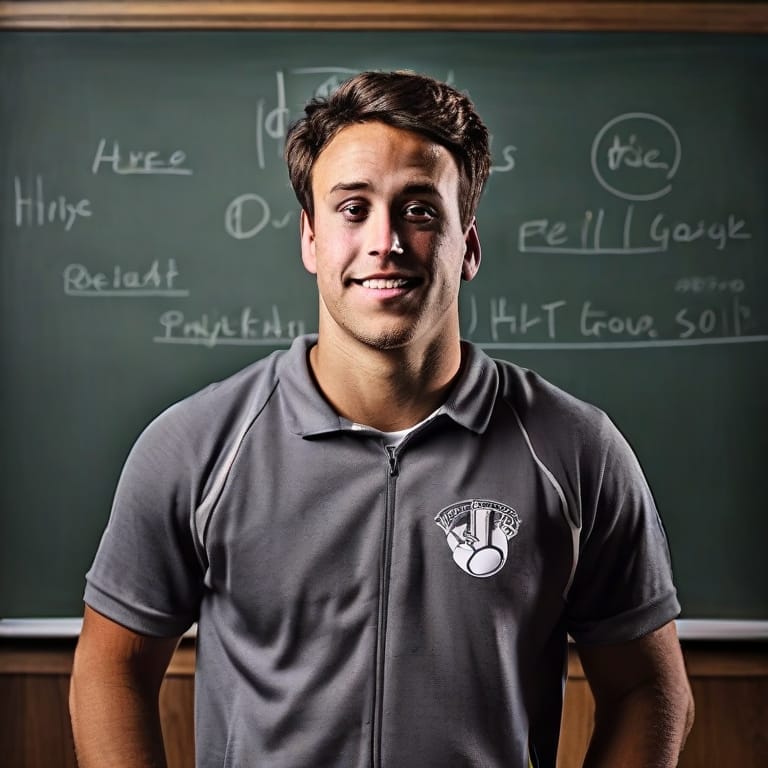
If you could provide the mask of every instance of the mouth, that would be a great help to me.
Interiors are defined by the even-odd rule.
[[[392,279],[383,279],[378,278],[374,279],[365,279],[359,282],[363,287],[371,289],[389,289],[405,287],[410,282],[407,280],[402,278]]]
[[[352,279],[351,282],[364,288],[371,290],[400,290],[409,289],[419,284],[420,280],[413,278],[396,277],[386,278],[369,277],[371,278]]]

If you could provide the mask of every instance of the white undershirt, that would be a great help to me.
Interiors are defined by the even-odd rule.
[[[397,447],[405,438],[409,434],[422,426],[437,416],[442,412],[442,405],[424,419],[412,426],[401,430],[393,431],[383,431],[366,425],[353,422],[350,427],[357,431],[364,431],[376,434],[381,436],[382,440],[387,447]]]

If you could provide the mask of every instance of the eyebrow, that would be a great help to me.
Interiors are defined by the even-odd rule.
[[[372,186],[369,182],[363,181],[353,181],[349,182],[340,182],[336,184],[329,190],[328,194],[332,194],[339,191],[352,191],[369,188]]]
[[[420,182],[414,182],[406,185],[400,193],[405,195],[416,194],[426,194],[435,196],[441,199],[443,198],[436,186],[431,181],[424,181]],[[364,180],[359,181],[339,182],[332,187],[328,193],[330,195],[339,191],[355,191],[369,189],[373,187],[372,183]]]

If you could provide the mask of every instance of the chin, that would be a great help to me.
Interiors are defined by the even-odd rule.
[[[397,349],[404,347],[413,341],[416,335],[414,327],[407,327],[409,328],[384,330],[373,333],[362,333],[358,331],[355,335],[359,341],[368,346],[381,351],[385,351]]]

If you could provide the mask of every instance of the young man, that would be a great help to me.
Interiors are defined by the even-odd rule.
[[[596,700],[596,725],[587,761],[589,766],[674,766],[690,724],[691,699],[673,621],[679,609],[671,579],[666,540],[647,486],[629,447],[603,413],[509,363],[493,361],[459,337],[458,296],[460,281],[474,278],[481,258],[474,212],[489,170],[488,133],[465,96],[428,78],[402,73],[362,73],[326,100],[312,102],[287,139],[286,158],[300,206],[302,262],[317,278],[320,303],[319,332],[176,405],[146,429],[125,465],[108,528],[88,578],[84,625],[75,660],[70,703],[81,766],[160,766],[164,760],[157,710],[158,687],[179,635],[197,620],[196,753],[198,766],[445,768],[555,766],[568,635],[575,639]]]

